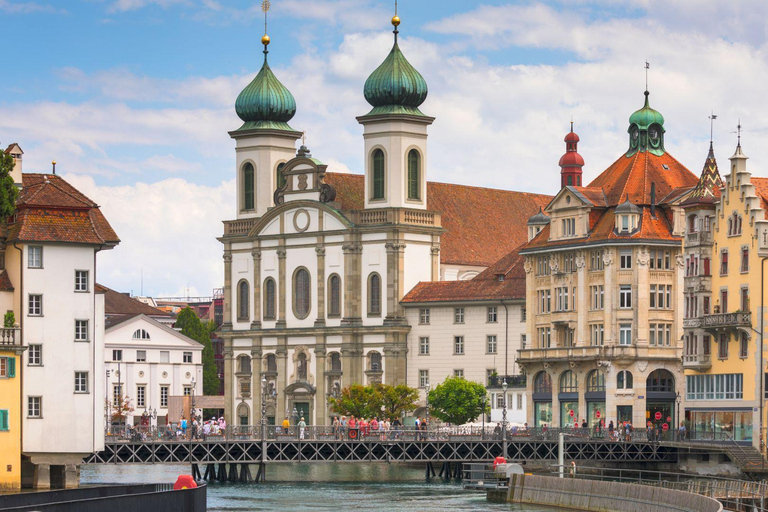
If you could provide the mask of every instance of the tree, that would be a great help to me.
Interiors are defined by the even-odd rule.
[[[374,389],[370,386],[364,386],[358,384],[342,389],[339,397],[330,397],[329,403],[333,412],[344,415],[353,415],[358,418],[371,417],[374,406]]]
[[[125,419],[134,411],[134,408],[129,397],[126,395],[120,395],[118,403],[111,404],[111,418],[112,422],[121,424],[125,423]],[[109,403],[106,406],[110,407]],[[109,402],[108,398],[107,402]]]
[[[483,413],[483,400],[486,395],[486,388],[480,383],[469,381],[460,377],[450,377],[429,393],[429,402],[431,414],[441,420],[455,425],[459,425],[472,421]],[[486,414],[489,406],[486,406]]]
[[[175,327],[180,329],[181,333],[186,336],[197,341],[203,345],[202,357],[203,369],[203,395],[214,396],[219,394],[220,386],[220,381],[218,376],[212,344],[210,337],[211,333],[215,328],[213,322],[203,322],[190,307],[186,307],[179,314],[176,320]]]
[[[0,218],[4,224],[10,216],[14,214],[18,197],[18,190],[11,175],[11,172],[14,166],[14,161],[10,154],[6,154],[4,151],[0,150]]]
[[[419,395],[418,390],[404,385],[391,386],[384,384],[379,384],[374,387],[375,395],[375,403],[378,411],[375,415],[382,415],[388,418],[401,418],[403,413],[412,411],[416,409],[418,405]],[[383,405],[384,413],[380,412]]]

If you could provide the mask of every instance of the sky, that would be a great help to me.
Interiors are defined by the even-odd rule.
[[[235,143],[227,134],[241,125],[234,111],[235,98],[261,67],[264,21],[259,0],[0,0],[0,43],[6,62],[0,83],[0,146],[18,142],[24,150],[24,171],[48,172],[54,159],[59,173],[99,204],[123,242],[99,257],[99,281],[117,290],[153,296],[207,296],[223,282],[222,220],[235,218]],[[702,170],[710,136],[710,113],[717,115],[712,134],[721,169],[735,148],[737,123],[741,120],[743,147],[754,175],[768,176],[768,100],[768,3],[763,0],[581,0],[517,1],[399,0],[401,49],[429,84],[429,95],[421,110],[437,119],[430,129],[427,179],[434,181],[554,194],[560,187],[558,162],[571,119],[580,138],[587,183],[626,151],[628,116],[642,105],[647,61],[651,105],[665,115],[665,148],[697,175]],[[363,172],[363,129],[354,119],[370,110],[362,95],[363,83],[391,50],[393,0],[272,0],[269,20],[270,66],[297,99],[297,113],[290,126],[306,133],[307,147],[334,172]]]

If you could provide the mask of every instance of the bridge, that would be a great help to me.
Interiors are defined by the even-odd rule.
[[[427,476],[435,476],[434,465],[441,464],[440,476],[455,477],[460,476],[462,464],[492,461],[497,455],[516,462],[557,460],[559,432],[554,429],[543,431],[533,430],[507,435],[453,429],[422,432],[406,430],[357,434],[351,440],[348,432],[340,433],[324,427],[307,427],[303,437],[294,431],[283,432],[272,430],[262,437],[257,428],[236,427],[223,434],[207,436],[203,439],[180,438],[162,439],[152,436],[142,440],[133,435],[133,440],[113,437],[107,441],[104,451],[93,454],[85,460],[85,464],[191,464],[194,476],[200,476],[200,466],[206,465],[204,479],[251,481],[249,465],[258,465],[257,481],[265,481],[266,464],[293,462],[386,462],[425,463]],[[647,442],[641,432],[631,441],[617,442],[568,429],[564,447],[566,460],[619,463],[630,462],[637,464],[678,462],[680,452],[691,448],[668,443]]]

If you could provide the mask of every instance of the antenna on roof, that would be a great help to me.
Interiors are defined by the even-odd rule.
[[[55,175],[56,175],[56,162],[54,159],[52,162],[52,174]]]

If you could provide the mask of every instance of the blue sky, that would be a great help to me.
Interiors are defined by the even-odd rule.
[[[25,151],[25,171],[45,171],[56,158],[57,170],[101,204],[124,243],[101,258],[101,279],[109,286],[138,293],[142,266],[146,294],[178,294],[187,287],[205,296],[221,282],[220,220],[234,216],[234,150],[227,132],[240,126],[232,105],[238,93],[260,68],[263,21],[258,0],[0,0],[1,42],[9,69],[0,83],[0,143],[19,142]],[[763,85],[768,79],[766,28],[768,5],[765,1],[639,0],[500,1],[400,0],[401,45],[408,59],[424,74],[431,91],[423,110],[438,119],[431,128],[428,179],[498,188],[554,193],[559,183],[557,164],[571,115],[581,138],[587,180],[596,176],[625,150],[627,117],[642,104],[645,59],[650,61],[651,104],[665,115],[668,150],[697,174],[703,165],[709,134],[708,114],[714,109],[719,117],[715,127],[716,152],[722,165],[733,149],[737,119],[745,126],[744,142],[753,172],[764,176],[767,104]],[[270,64],[296,97],[299,111],[290,125],[304,131],[313,154],[338,172],[361,172],[363,132],[353,118],[368,111],[361,90],[366,77],[385,57],[392,43],[390,20],[395,2],[371,0],[273,0],[270,15]]]

